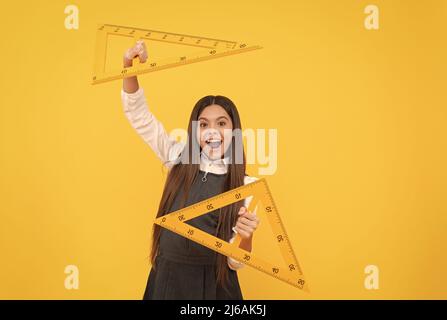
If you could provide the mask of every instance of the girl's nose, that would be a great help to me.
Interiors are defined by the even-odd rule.
[[[220,140],[220,135],[219,131],[211,127],[204,132],[204,137],[206,141],[206,139],[215,138],[219,138]]]

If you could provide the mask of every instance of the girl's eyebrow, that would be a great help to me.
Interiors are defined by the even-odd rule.
[[[229,121],[229,119],[225,116],[220,116],[216,118],[216,121],[222,118],[223,118]],[[209,121],[207,118],[203,117],[199,117],[198,120],[202,120]]]

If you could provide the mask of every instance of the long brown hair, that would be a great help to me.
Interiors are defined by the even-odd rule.
[[[183,150],[169,171],[167,177],[157,213],[157,218],[168,213],[178,192],[183,190],[182,207],[184,207],[191,186],[195,179],[198,175],[200,167],[200,153],[193,152],[193,148],[200,148],[200,143],[197,142],[197,124],[198,118],[203,110],[210,105],[216,104],[224,108],[231,118],[233,125],[233,133],[231,143],[228,148],[230,156],[226,178],[222,192],[239,187],[244,184],[244,178],[246,170],[246,161],[241,132],[242,128],[239,114],[235,105],[228,97],[218,95],[216,96],[209,95],[202,98],[196,103],[191,113],[188,125],[188,136],[187,141]],[[239,208],[244,204],[242,200],[222,208],[218,220],[218,224],[215,236],[226,241],[229,241],[233,227],[237,221]],[[217,258],[216,277],[217,283],[226,289],[226,280],[228,280],[228,270],[227,257],[218,253]],[[161,228],[159,225],[154,224],[153,228],[151,256],[150,257],[153,268],[156,268],[155,260],[158,253]],[[242,153],[242,162],[240,156]]]

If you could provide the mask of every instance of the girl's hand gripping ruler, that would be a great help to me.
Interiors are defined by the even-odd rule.
[[[94,73],[92,79],[92,84],[96,84],[128,77],[183,65],[246,52],[262,48],[261,46],[231,41],[208,38],[197,36],[136,28],[105,24],[97,26],[97,31],[94,68]],[[163,59],[159,61],[147,61],[144,63],[139,63],[138,59],[135,59],[132,67],[118,69],[113,71],[106,71],[105,66],[108,43],[112,35],[134,38],[136,41],[141,39],[197,47],[207,49],[203,51],[188,55],[181,55],[176,57]]]
[[[166,215],[155,219],[154,223],[209,248],[219,253],[232,258],[305,291],[309,292],[308,286],[290,243],[276,206],[264,177],[254,182],[228,191]],[[257,214],[265,214],[273,232],[275,241],[278,245],[285,263],[282,265],[264,260],[251,252],[239,248],[240,238],[239,234],[234,242],[230,243],[205,232],[184,222],[199,216],[241,200],[253,196],[248,209],[252,212],[257,205]]]

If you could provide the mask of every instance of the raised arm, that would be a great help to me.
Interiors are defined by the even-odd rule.
[[[133,66],[133,59],[138,57],[141,63],[145,63],[148,56],[146,47],[144,41],[138,41],[133,47],[128,49],[124,54],[123,59],[123,66],[126,68]],[[123,79],[123,91],[126,93],[135,93],[139,88],[138,79],[137,81],[137,76],[128,77]]]
[[[172,163],[167,161],[172,161],[176,158],[183,148],[183,143],[177,141],[169,136],[161,122],[149,110],[143,88],[139,87],[137,76],[123,78],[123,86],[121,92],[121,96],[124,112],[131,125],[167,167],[170,167]],[[123,58],[123,67],[132,67],[134,57],[138,57],[141,63],[147,62],[147,50],[143,41],[138,41],[134,46],[126,51]]]

